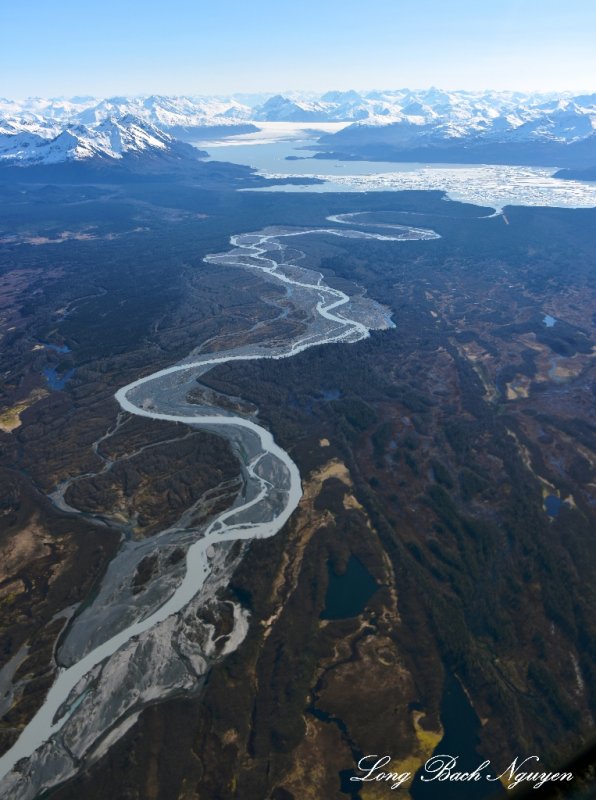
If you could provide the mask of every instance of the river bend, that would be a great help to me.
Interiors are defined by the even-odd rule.
[[[287,358],[319,344],[356,342],[368,336],[370,330],[392,326],[388,310],[362,295],[353,297],[326,284],[321,274],[307,267],[308,259],[296,246],[301,237],[323,236],[391,241],[438,238],[433,231],[370,221],[371,215],[346,214],[328,218],[334,225],[383,228],[384,233],[333,227],[314,229],[275,228],[231,237],[231,251],[205,257],[208,263],[257,271],[266,280],[282,284],[293,307],[306,312],[308,320],[300,334],[290,341],[241,346],[222,352],[201,354],[198,350],[179,363],[138,379],[118,391],[115,396],[123,412],[158,420],[166,420],[210,430],[228,438],[241,462],[245,488],[232,507],[214,517],[203,529],[185,531],[188,546],[183,574],[166,596],[154,596],[150,606],[122,608],[116,601],[123,581],[110,580],[121,566],[117,554],[96,601],[72,624],[69,666],[59,670],[44,702],[11,749],[0,758],[0,788],[5,796],[26,800],[74,775],[89,752],[103,752],[134,722],[141,708],[167,694],[167,686],[189,691],[210,664],[206,655],[193,649],[189,657],[196,674],[187,676],[170,654],[174,635],[178,646],[189,646],[183,613],[199,597],[218,563],[220,576],[226,572],[212,552],[221,543],[273,536],[284,526],[296,508],[302,495],[300,473],[289,455],[257,420],[225,411],[193,405],[186,398],[198,376],[217,365],[237,361]],[[138,670],[141,663],[148,665],[144,682],[118,697],[114,687],[127,686],[133,666]],[[247,615],[235,608],[236,646],[244,636]],[[117,614],[105,615],[110,608],[120,609]]]

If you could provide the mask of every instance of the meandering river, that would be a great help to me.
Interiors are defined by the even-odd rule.
[[[267,358],[287,358],[319,344],[356,342],[368,336],[371,329],[391,326],[389,311],[361,294],[355,298],[326,284],[321,274],[309,268],[305,256],[294,243],[302,237],[319,235],[391,241],[438,238],[433,231],[371,221],[369,213],[359,225],[357,213],[329,218],[329,222],[353,228],[328,227],[317,229],[273,229],[231,237],[232,250],[205,258],[211,264],[259,271],[265,279],[286,286],[289,302],[308,314],[308,322],[293,341],[248,345],[213,354],[194,353],[180,363],[141,378],[120,389],[115,396],[123,412],[152,419],[172,421],[217,432],[234,442],[242,463],[244,490],[232,507],[214,517],[204,528],[190,531],[195,538],[187,549],[184,575],[168,596],[160,597],[151,606],[132,609],[133,619],[123,616],[110,618],[110,625],[97,623],[119,590],[106,579],[107,590],[85,614],[83,627],[73,625],[73,653],[78,653],[75,662],[60,670],[43,704],[12,747],[0,760],[0,789],[5,796],[26,800],[73,775],[84,758],[119,720],[134,719],[146,698],[159,696],[159,688],[138,696],[136,704],[121,700],[116,711],[106,703],[115,674],[125,674],[140,648],[166,643],[177,617],[194,599],[210,574],[213,548],[224,542],[273,536],[285,525],[301,499],[301,478],[296,464],[255,419],[190,403],[186,396],[199,375],[219,364]],[[384,228],[384,233],[363,231],[362,227]]]

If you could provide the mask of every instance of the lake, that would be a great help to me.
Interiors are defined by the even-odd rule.
[[[210,159],[252,166],[263,176],[277,178],[290,177],[319,178],[325,182],[321,184],[284,184],[247,191],[336,192],[358,192],[412,190],[445,190],[448,199],[471,203],[492,208],[499,212],[507,205],[546,206],[577,208],[596,207],[596,183],[553,178],[558,166],[534,167],[501,165],[435,164],[394,162],[322,160],[311,158],[312,151],[303,149],[314,144],[316,138],[305,136],[305,130],[301,130],[299,139],[284,138],[272,139],[239,137],[223,142],[193,142],[196,146],[208,150]]]

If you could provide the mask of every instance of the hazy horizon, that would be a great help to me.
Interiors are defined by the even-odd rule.
[[[82,102],[86,100],[139,99],[155,96],[173,98],[177,97],[234,99],[249,105],[251,100],[257,104],[262,98],[279,95],[288,98],[319,98],[328,93],[354,91],[363,96],[372,93],[394,93],[404,91],[415,93],[422,93],[435,90],[447,93],[461,93],[480,94],[493,92],[499,94],[527,94],[561,96],[573,96],[596,93],[596,86],[588,87],[567,88],[558,90],[524,88],[497,88],[490,86],[474,89],[457,86],[424,85],[419,87],[413,86],[373,87],[358,88],[351,86],[345,89],[334,86],[317,89],[303,89],[299,88],[285,89],[267,89],[251,92],[236,91],[212,93],[201,91],[175,92],[163,92],[149,91],[133,93],[116,92],[112,93],[44,94],[35,94],[16,96],[1,95],[0,100],[11,102],[23,102],[29,100],[78,100]]]

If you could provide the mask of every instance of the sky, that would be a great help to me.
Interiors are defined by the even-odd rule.
[[[592,0],[362,0],[164,0],[33,0],[23,3],[3,1],[0,36],[0,96],[15,99],[30,96],[169,94],[219,94],[341,89],[414,88],[480,89],[485,88],[553,91],[596,90],[596,2]]]

